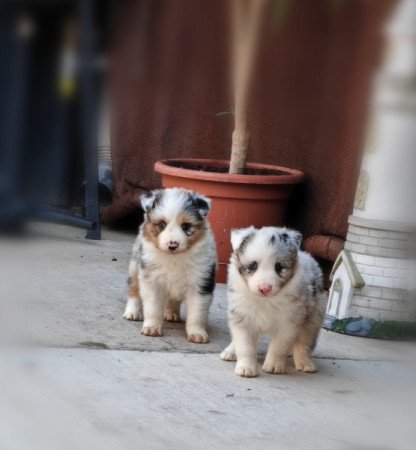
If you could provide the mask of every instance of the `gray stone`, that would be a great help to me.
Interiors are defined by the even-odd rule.
[[[362,326],[362,320],[361,319],[347,323],[346,329],[347,333],[351,333],[353,334],[357,333],[361,331],[363,327]]]
[[[346,327],[346,330],[347,334],[351,334],[351,335],[364,337],[368,336],[371,330],[373,322],[369,319],[364,317],[360,319],[355,321],[349,322]]]
[[[366,317],[364,318],[363,318],[361,322],[362,324],[362,328],[367,331],[370,331],[372,328],[374,321]]]

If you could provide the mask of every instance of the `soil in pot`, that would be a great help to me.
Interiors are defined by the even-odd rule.
[[[227,174],[229,169],[228,167],[200,164],[194,164],[188,163],[181,161],[177,161],[173,160],[169,162],[169,166],[191,170],[206,172]],[[246,167],[242,175],[289,175],[289,173],[278,169],[254,168],[250,167]]]

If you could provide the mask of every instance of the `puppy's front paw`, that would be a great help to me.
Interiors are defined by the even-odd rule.
[[[307,373],[314,373],[318,370],[316,365],[311,358],[305,358],[298,361],[295,361],[295,366],[298,371],[301,371]]]
[[[220,357],[222,360],[227,361],[236,361],[236,355],[235,353],[230,351],[226,348],[222,353],[221,351]]]
[[[209,338],[208,334],[205,330],[201,329],[197,331],[192,331],[186,334],[189,342],[198,343],[207,343],[209,342]]]
[[[257,369],[257,365],[253,363],[239,363],[237,362],[235,370],[235,374],[239,376],[246,377],[256,377],[258,376]]]
[[[285,374],[286,372],[286,362],[285,360],[281,360],[269,361],[266,360],[262,366],[262,370],[268,373],[275,374]]]
[[[159,326],[143,326],[141,332],[142,335],[149,336],[157,337],[158,336],[162,336],[163,334],[161,325],[157,325]]]
[[[181,319],[179,314],[169,311],[168,311],[164,313],[164,320],[167,322],[181,322]]]
[[[136,301],[129,300],[126,306],[123,316],[124,319],[134,321],[142,321],[143,319],[143,314],[142,309],[139,303]]]

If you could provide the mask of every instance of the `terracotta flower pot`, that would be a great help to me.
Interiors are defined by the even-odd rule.
[[[219,261],[217,276],[217,282],[226,282],[227,272],[227,266],[231,253],[230,233],[231,229],[245,227],[252,225],[258,227],[270,225],[279,226],[284,225],[285,221],[288,201],[291,197],[294,185],[300,183],[305,176],[301,171],[278,166],[252,163],[246,165],[249,170],[271,171],[280,172],[280,174],[252,175],[238,175],[211,171],[195,170],[179,167],[183,165],[190,167],[195,166],[227,170],[230,161],[220,160],[196,159],[183,158],[158,161],[155,165],[155,170],[162,175],[162,183],[164,188],[179,187],[196,191],[212,198],[212,206],[209,216],[209,220],[216,239]]]

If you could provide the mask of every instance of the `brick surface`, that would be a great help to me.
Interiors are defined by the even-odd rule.
[[[401,300],[405,299],[407,295],[405,291],[396,289],[387,288],[383,288],[382,291],[382,298],[385,298],[395,300]]]
[[[362,274],[362,276],[364,280],[367,285],[373,285],[375,284],[373,279],[374,277],[370,275]],[[378,286],[384,286],[382,285],[378,284],[380,285]]]
[[[361,244],[373,246],[377,246],[380,244],[379,240],[380,242],[379,238],[367,236],[360,236],[359,241],[360,245]]]
[[[396,249],[399,248],[399,243],[400,241],[393,239],[382,239],[381,241],[380,239],[379,245],[380,245],[386,248]]]
[[[407,250],[411,244],[407,241],[396,241],[398,244],[398,248],[400,249]]]
[[[403,312],[407,312],[409,308],[409,305],[407,301],[393,301],[393,311]]]
[[[384,275],[387,277],[391,277],[400,279],[404,279],[407,278],[407,271],[403,269],[395,269],[387,268],[385,269],[384,270]]]
[[[408,255],[408,251],[403,249],[386,249],[386,253],[384,256],[391,258],[406,259]]]
[[[378,297],[378,298],[382,297],[383,292],[383,288],[379,287],[365,285],[359,292],[359,294],[363,296],[374,297]]]
[[[369,284],[372,284],[376,286],[387,287],[394,288],[395,286],[395,282],[394,278],[378,277],[373,277],[373,282]]]
[[[381,267],[373,266],[362,265],[362,272],[360,273],[364,274],[380,276],[384,276],[385,274],[385,269]]]
[[[368,298],[356,296],[354,296],[352,300],[352,304],[355,306],[366,308],[368,308],[370,305],[370,299]]]
[[[349,310],[347,315],[350,317],[355,317],[359,316],[358,312],[357,311],[357,307],[355,306],[351,306]]]
[[[348,231],[346,239],[351,242],[358,243],[359,243],[360,236],[356,234],[349,232]]]
[[[374,265],[375,263],[375,257],[368,255],[356,253],[354,253],[353,256],[355,256],[355,261],[358,263],[368,265]]]
[[[389,311],[393,309],[393,300],[377,299],[372,299],[370,303],[370,307],[373,309],[376,309],[385,310]]]
[[[377,310],[369,308],[365,308],[357,307],[356,308],[355,310],[358,315],[365,317],[371,318],[377,320],[381,319],[380,318],[380,310],[377,309]]]
[[[398,252],[397,251],[396,249],[388,249],[383,247],[373,246],[367,246],[366,249],[366,253],[375,256],[379,256],[384,257],[388,256],[388,253],[390,250],[394,252],[394,251]]]
[[[398,266],[398,260],[393,258],[384,258],[376,257],[375,259],[375,263],[373,263],[377,266],[385,268],[394,268]]]
[[[389,231],[381,230],[369,229],[368,234],[370,236],[380,238],[386,238],[391,237],[389,233]]]
[[[349,232],[360,235],[368,235],[369,231],[369,229],[350,224],[348,230]]]
[[[406,240],[406,242],[409,238],[409,235],[405,233],[402,233],[393,231],[389,231],[389,238],[400,240]]]
[[[396,263],[397,267],[402,269],[406,269],[408,270],[410,266],[410,264],[409,260],[405,259],[398,259],[396,260],[397,264]]]
[[[406,279],[395,279],[394,283],[394,287],[398,289],[406,290],[408,287],[408,280]]]

